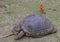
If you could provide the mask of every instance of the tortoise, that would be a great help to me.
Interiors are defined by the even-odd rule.
[[[12,32],[15,36],[15,40],[19,40],[20,39],[24,36],[35,38],[39,38],[45,36],[49,34],[52,34],[57,32],[57,29],[56,29],[48,18],[45,18],[47,17],[42,14],[31,14],[33,15],[29,15],[24,18],[19,24],[12,29]]]
[[[17,34],[15,39],[17,40],[23,37],[24,35],[30,37],[37,38],[42,37],[49,34],[56,33],[57,31],[57,29],[52,25],[54,24],[50,23],[52,22],[47,19],[49,18],[45,18],[47,17],[42,14],[33,14],[31,15],[30,15],[24,18],[19,24],[18,26],[17,24],[17,26],[13,28],[12,32],[14,33],[18,32],[18,34]]]

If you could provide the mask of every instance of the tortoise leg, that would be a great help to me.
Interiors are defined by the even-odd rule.
[[[55,28],[50,32],[52,33],[56,33],[57,31],[57,29]]]
[[[24,34],[24,32],[22,31],[17,35],[15,36],[15,40],[18,40],[22,38]]]
[[[24,34],[28,37],[30,37],[32,35],[29,33]]]
[[[48,31],[48,32],[52,34],[52,33],[56,33],[57,31],[57,29],[53,26],[52,25]]]

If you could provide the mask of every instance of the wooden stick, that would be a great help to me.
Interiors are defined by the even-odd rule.
[[[5,36],[1,36],[0,39],[10,37],[10,36],[18,34],[18,32],[10,34],[9,34]]]
[[[0,39],[8,37],[13,35],[15,34],[8,34],[10,35],[2,36],[1,35]]]

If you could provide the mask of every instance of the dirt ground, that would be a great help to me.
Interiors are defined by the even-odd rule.
[[[39,6],[41,4],[40,0],[0,0],[0,32],[0,36],[3,36],[11,33],[12,28],[20,22],[25,16],[35,13],[36,15],[36,13],[40,13]],[[57,28],[58,32],[54,34],[50,35],[40,38],[33,38],[25,37],[21,39],[16,41],[15,39],[14,41],[14,36],[8,37],[9,38],[0,39],[0,42],[60,42],[60,0],[42,0],[42,4],[45,6],[46,12],[46,17],[47,17],[51,20],[53,25]],[[9,9],[11,9],[11,13],[8,9],[7,13],[5,9],[7,7],[4,7],[4,5],[8,7],[11,7],[6,4],[10,3],[11,2],[12,4],[11,3],[12,7],[11,5],[12,8]],[[46,8],[56,8],[56,11],[49,10]],[[3,6],[2,8],[1,6],[2,4]]]

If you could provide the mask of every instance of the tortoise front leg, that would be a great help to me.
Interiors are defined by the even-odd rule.
[[[22,31],[15,36],[15,40],[18,40],[22,38],[24,34],[24,32]]]

